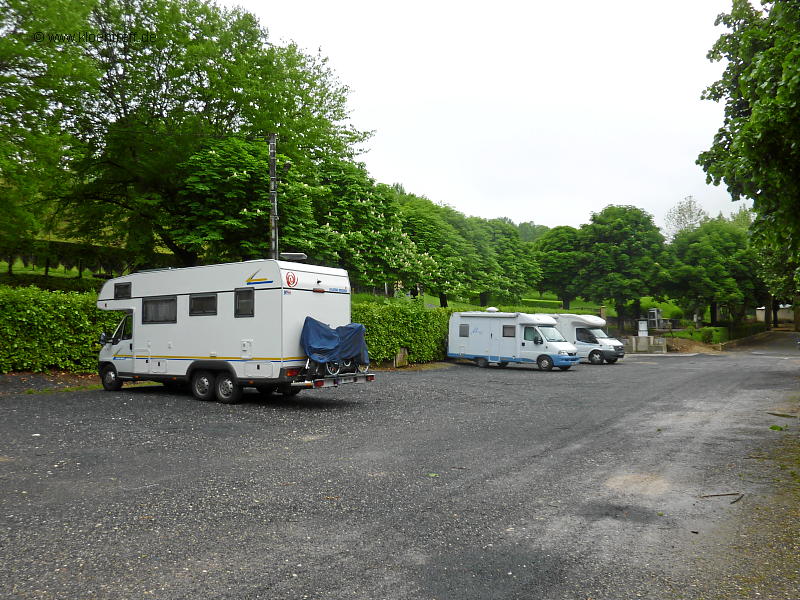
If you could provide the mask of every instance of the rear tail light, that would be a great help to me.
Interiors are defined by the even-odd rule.
[[[293,377],[299,374],[300,373],[300,369],[287,369],[285,373],[287,377]]]
[[[374,381],[375,377],[374,375],[370,374],[369,373],[366,377],[366,380],[372,382],[370,381]]]
[[[319,379],[314,381],[314,387],[318,387],[316,388],[322,387],[325,385],[325,381],[321,379]]]

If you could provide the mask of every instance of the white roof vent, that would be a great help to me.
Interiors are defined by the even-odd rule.
[[[499,309],[496,307],[488,307],[487,309],[486,307],[486,312],[494,313],[499,312]]]

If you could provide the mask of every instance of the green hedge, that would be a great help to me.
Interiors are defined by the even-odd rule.
[[[18,288],[0,286],[0,372],[21,371],[44,371],[52,368],[79,372],[90,372],[96,370],[98,347],[96,342],[101,331],[112,329],[120,319],[117,313],[101,311],[95,307],[96,293],[46,291],[34,287]]]
[[[371,361],[386,361],[394,359],[401,346],[408,350],[408,358],[410,362],[419,363],[435,361],[445,357],[448,325],[448,321],[452,310],[437,308],[427,308],[419,301],[387,301],[378,303],[360,303],[352,305],[352,318],[354,322],[362,323],[366,329],[366,339]]]
[[[112,311],[102,311],[96,308],[96,294],[42,290],[35,287],[15,288],[0,285],[0,372],[21,371],[41,371],[56,369],[79,372],[92,372],[96,369],[98,348],[96,341],[102,331],[111,331],[119,321],[119,313]],[[449,315],[453,311],[438,308],[428,309],[419,301],[385,301],[365,303],[353,303],[352,320],[366,325],[368,346],[372,361],[386,361],[394,358],[401,347],[408,348],[410,362],[418,363],[439,360],[444,358]]]
[[[12,287],[25,287],[34,286],[41,289],[53,291],[65,291],[88,292],[99,292],[105,280],[92,277],[79,278],[75,277],[65,277],[53,276],[45,277],[44,275],[15,273],[11,275],[4,273],[0,273],[0,285]]]

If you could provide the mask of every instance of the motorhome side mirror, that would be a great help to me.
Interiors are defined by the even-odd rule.
[[[107,344],[109,340],[109,334],[105,332],[100,333],[99,342],[102,346],[103,345]]]
[[[538,336],[534,338],[534,344],[539,345],[543,343],[543,341],[541,337]]]

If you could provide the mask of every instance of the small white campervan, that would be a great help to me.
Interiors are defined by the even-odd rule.
[[[613,364],[619,359],[624,357],[624,345],[616,339],[609,336],[604,329],[606,322],[603,318],[593,315],[561,314],[550,315],[555,319],[559,330],[567,340],[574,344],[577,349],[579,357],[587,360],[593,364],[601,364],[605,362]]]
[[[579,361],[576,348],[564,338],[557,329],[555,320],[548,315],[500,312],[492,308],[482,311],[452,313],[449,323],[448,357],[472,359],[478,366],[485,367],[491,362],[505,368],[509,363],[536,363],[541,370],[552,370],[553,366],[565,371]]]
[[[306,388],[372,381],[374,376],[354,367],[351,374],[338,374],[338,369],[320,377],[318,370],[310,371],[307,358],[301,346],[301,332],[307,315],[333,327],[349,324],[351,316],[350,285],[346,270],[264,259],[236,263],[138,272],[106,281],[96,302],[99,309],[120,311],[125,314],[113,335],[102,334],[98,368],[105,390],[118,390],[124,381],[151,380],[174,386],[188,383],[196,398],[231,403],[240,400],[243,387],[254,387],[265,393],[279,392],[289,397]]]

